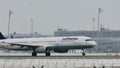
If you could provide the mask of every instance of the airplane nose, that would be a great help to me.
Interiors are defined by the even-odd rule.
[[[98,44],[94,41],[91,41],[87,42],[87,44],[93,47],[96,47],[97,45]]]
[[[94,47],[98,45],[97,44],[94,40],[92,43],[92,44]]]

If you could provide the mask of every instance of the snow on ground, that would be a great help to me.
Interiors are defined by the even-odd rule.
[[[33,68],[34,65],[35,67],[36,68],[41,68],[43,66],[45,68],[79,68],[83,67],[81,68],[86,67],[93,68],[93,66],[99,67],[106,66],[110,68],[110,67],[113,68],[116,66],[119,66],[119,68],[120,68],[120,63],[120,59],[0,59],[0,68]]]
[[[0,68],[35,68],[33,67],[38,68],[93,68],[95,66],[98,68],[102,68],[102,66],[105,66],[105,68],[120,68],[120,59],[115,58],[113,59],[16,59],[18,58],[14,59],[4,59],[0,58]],[[8,53],[0,52],[0,55],[31,55],[31,53],[29,52],[23,52],[25,53],[17,52],[12,52]],[[109,56],[108,54],[112,55],[116,55],[118,53],[104,53],[94,54],[90,53],[87,55],[100,55]],[[55,53],[51,55],[71,55],[69,56],[74,55],[80,55],[78,54],[68,54],[64,53],[64,54]],[[120,55],[119,52],[118,55]],[[44,55],[43,53],[42,55]]]

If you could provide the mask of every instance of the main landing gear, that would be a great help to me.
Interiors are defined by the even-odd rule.
[[[50,52],[46,52],[45,55],[46,56],[50,56],[51,55]],[[37,56],[37,53],[36,52],[32,52],[32,56]]]
[[[50,56],[51,54],[49,49],[46,49],[46,53],[45,54],[46,56]]]
[[[37,54],[34,50],[32,53],[32,56],[37,56]]]
[[[50,56],[51,54],[49,49],[46,49],[45,56]],[[32,56],[37,56],[37,52],[34,50],[33,49]]]
[[[46,56],[50,56],[51,55],[50,52],[46,52],[45,54]]]
[[[51,55],[50,52],[46,52],[45,55],[46,56],[50,56]],[[37,56],[37,53],[36,52],[32,52],[32,56]]]

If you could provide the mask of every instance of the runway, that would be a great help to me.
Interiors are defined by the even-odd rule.
[[[85,55],[87,56],[83,56],[79,54],[64,54],[66,53],[62,54],[55,54],[57,53],[53,54],[50,56],[46,56],[43,54],[38,54],[38,56],[34,57],[35,56],[31,56],[31,54],[4,54],[0,55],[0,59],[120,59],[120,54],[118,53],[108,53],[110,54],[104,53],[98,53],[100,54],[96,53],[95,54],[89,53]]]
[[[36,68],[42,68],[43,65],[44,67],[45,68],[93,68],[93,66],[96,66],[98,68],[102,68],[102,66],[105,66],[105,68],[112,68],[117,67],[115,68],[119,67],[118,68],[120,67],[120,56],[119,56],[120,54],[112,53],[113,54],[99,53],[100,54],[96,53],[87,53],[86,56],[81,56],[81,54],[67,54],[69,53],[65,54],[67,53],[63,54],[59,54],[55,53],[50,55],[52,56],[48,57],[47,57],[43,54],[38,54],[38,56],[37,57],[33,57],[32,58],[31,53],[24,53],[26,54],[22,53],[2,53],[4,54],[0,54],[0,68],[33,68],[34,65],[35,67]]]

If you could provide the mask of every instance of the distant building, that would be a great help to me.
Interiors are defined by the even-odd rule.
[[[54,36],[58,37],[56,36],[58,36],[62,37],[60,36],[86,36],[94,38],[99,37],[120,37],[120,30],[104,30],[102,27],[100,31],[70,31],[62,29],[58,29],[58,30],[54,32]]]

